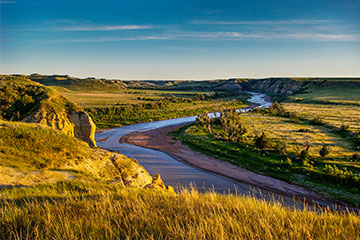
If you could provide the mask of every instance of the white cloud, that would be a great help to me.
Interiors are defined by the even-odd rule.
[[[197,24],[202,24],[221,25],[276,25],[295,24],[297,25],[308,24],[329,23],[334,21],[328,20],[320,20],[322,19],[316,20],[306,20],[297,19],[293,20],[283,20],[253,21],[221,21],[201,20],[196,20],[192,21],[192,23]]]
[[[74,26],[70,27],[56,28],[57,31],[108,31],[127,30],[133,30],[150,29],[154,27],[150,25],[108,25],[106,26]]]
[[[162,36],[140,36],[138,37],[134,37],[114,38],[97,38],[89,39],[91,38],[85,39],[77,39],[73,38],[67,39],[47,40],[37,40],[31,41],[29,42],[44,43],[82,43],[109,42],[113,42],[132,41],[136,41],[155,40],[165,40],[170,39],[170,37]]]

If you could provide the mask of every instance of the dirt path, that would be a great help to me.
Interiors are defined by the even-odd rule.
[[[132,133],[125,136],[120,139],[120,143],[124,142],[143,147],[159,150],[169,154],[189,164],[201,169],[212,172],[258,187],[281,195],[300,198],[306,197],[307,201],[316,200],[331,204],[331,202],[327,201],[322,195],[308,190],[299,186],[293,185],[280,180],[252,172],[231,163],[201,154],[192,150],[187,146],[178,141],[174,140],[167,134],[186,124],[182,124],[180,125],[170,126],[147,131],[137,132]]]

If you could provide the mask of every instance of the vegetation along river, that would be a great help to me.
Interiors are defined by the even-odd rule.
[[[180,118],[130,125],[113,129],[97,134],[96,138],[98,146],[107,149],[117,151],[127,156],[135,159],[152,175],[159,173],[165,184],[173,186],[177,191],[184,187],[195,186],[197,190],[202,192],[210,190],[221,193],[235,193],[245,195],[251,195],[261,199],[281,199],[284,204],[290,206],[296,205],[302,207],[301,201],[294,202],[294,198],[290,195],[286,195],[256,186],[219,175],[215,173],[206,171],[195,167],[184,162],[169,154],[156,150],[125,143],[119,143],[119,139],[131,133],[140,132],[176,125],[193,122],[196,120],[196,116]],[[271,103],[265,94],[250,92],[251,96],[248,101],[261,108],[265,108],[270,107]],[[321,200],[315,202],[329,207],[329,202]],[[250,107],[238,110],[244,112],[249,111]],[[209,115],[214,116],[214,114]]]

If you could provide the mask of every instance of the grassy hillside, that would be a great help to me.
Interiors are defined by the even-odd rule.
[[[90,148],[88,144],[75,138],[53,129],[36,124],[14,122],[0,121],[0,186],[29,186],[46,183],[53,183],[64,180],[70,180],[80,182],[95,182],[106,184],[113,184],[121,186],[135,186],[142,187],[151,183],[152,179],[146,171],[134,160],[120,154],[114,153],[99,149]]]
[[[26,78],[2,75],[0,77],[0,117],[6,120],[21,120],[23,119],[33,112],[41,108],[62,112],[63,111],[69,113],[80,109],[77,105],[62,97],[59,93],[52,89],[32,81]]]

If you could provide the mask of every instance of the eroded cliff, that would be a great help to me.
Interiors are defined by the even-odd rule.
[[[0,115],[2,119],[9,120],[14,120],[32,123],[38,123],[61,131],[68,135],[76,137],[86,142],[92,147],[97,147],[94,138],[96,127],[89,115],[85,112],[76,104],[63,97],[55,90],[25,78],[12,76],[0,76],[0,102],[1,100]]]

